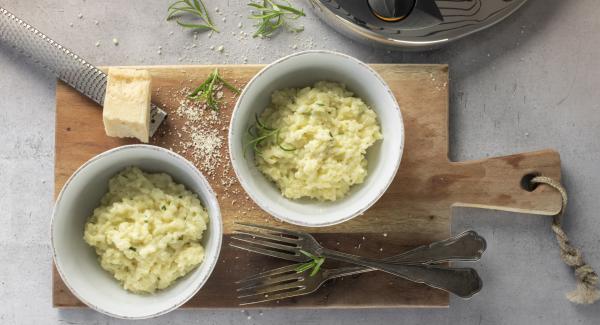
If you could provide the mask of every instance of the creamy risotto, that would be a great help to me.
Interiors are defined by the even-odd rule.
[[[84,240],[96,250],[101,266],[119,280],[125,289],[137,293],[153,293],[158,289],[164,289],[199,265],[204,257],[204,250],[200,242],[208,222],[208,215],[196,195],[186,189],[183,185],[175,183],[169,175],[162,173],[154,174],[146,173],[135,167],[129,167],[110,179],[108,193],[102,198],[100,206],[95,209],[85,226]]]
[[[283,89],[273,93],[271,103],[259,117],[259,135],[274,129],[273,135],[256,145],[255,159],[259,170],[277,184],[284,196],[293,199],[305,197],[332,201],[345,197],[352,185],[362,183],[367,175],[367,160],[365,156],[367,149],[382,137],[375,112],[341,84],[330,82],[318,82],[314,86],[301,89]]]

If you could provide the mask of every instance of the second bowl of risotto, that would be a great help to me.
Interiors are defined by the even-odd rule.
[[[400,109],[391,90],[379,75],[363,62],[343,54],[326,51],[306,51],[287,56],[265,67],[248,84],[240,96],[233,113],[229,131],[229,148],[232,164],[241,184],[252,199],[264,210],[278,219],[297,225],[315,227],[337,224],[351,219],[364,212],[381,197],[393,180],[400,164],[404,141],[404,129]]]
[[[82,302],[102,313],[124,319],[144,319],[158,316],[173,310],[192,298],[205,284],[217,263],[220,251],[223,231],[219,205],[215,194],[201,172],[183,157],[166,149],[149,145],[128,145],[109,150],[94,157],[77,169],[65,184],[57,199],[51,223],[51,239],[54,259],[58,272],[69,289]]]

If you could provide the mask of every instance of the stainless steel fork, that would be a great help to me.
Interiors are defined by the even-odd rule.
[[[326,282],[332,279],[373,271],[373,269],[360,266],[331,269],[322,268],[317,274],[310,276],[311,270],[300,272],[296,271],[302,263],[295,264],[263,272],[236,282],[241,286],[237,291],[241,300],[240,305],[247,305],[305,295],[315,292]],[[474,231],[467,231],[458,235],[442,241],[435,242],[429,245],[424,245],[408,251],[404,253],[386,258],[385,261],[395,261],[403,263],[436,263],[453,260],[474,261],[479,260],[486,248],[486,241]]]
[[[300,232],[265,226],[243,223],[238,223],[244,226],[258,229],[262,232],[246,231],[236,232],[246,237],[233,237],[233,239],[240,241],[246,245],[231,244],[232,246],[263,254],[300,262],[311,260],[302,254],[301,250],[330,259],[362,266],[367,268],[380,270],[409,280],[414,282],[421,283],[450,292],[460,297],[467,298],[480,291],[482,283],[476,271],[471,268],[447,268],[432,266],[412,265],[394,261],[385,261],[361,257],[324,248],[309,234]]]

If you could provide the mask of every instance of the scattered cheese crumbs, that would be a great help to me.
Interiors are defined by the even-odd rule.
[[[69,26],[72,27],[75,25],[73,23],[69,23]]]
[[[221,45],[217,48],[217,51],[222,52],[224,51],[224,47],[225,46]]]
[[[94,24],[97,25],[99,25],[99,21],[98,20],[94,20]]]
[[[81,13],[79,13],[78,16],[79,19],[83,19],[83,14]]]
[[[96,47],[99,47],[100,45],[100,41],[97,41],[95,44]]]
[[[222,19],[223,22],[226,22],[226,18],[224,16]]]
[[[115,46],[116,46],[120,43],[119,42],[117,38],[113,38],[112,41]]]
[[[383,233],[383,236],[386,237],[389,235],[387,233]]]
[[[242,22],[239,22],[237,26],[239,27],[237,28],[242,28],[243,26]]]
[[[214,50],[215,48],[214,44],[213,46],[212,44],[210,47],[210,50]]]

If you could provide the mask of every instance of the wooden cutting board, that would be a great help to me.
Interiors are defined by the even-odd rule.
[[[400,168],[395,180],[385,195],[363,215],[340,225],[309,230],[327,247],[367,256],[383,257],[399,253],[412,247],[449,237],[452,206],[487,208],[552,216],[559,211],[561,202],[559,195],[548,187],[539,187],[530,193],[520,186],[524,174],[537,173],[560,179],[560,158],[557,152],[549,150],[474,161],[452,162],[448,160],[448,67],[444,65],[392,65],[372,65],[388,83],[401,106],[406,132],[405,150]],[[281,226],[278,222],[259,209],[247,196],[237,181],[227,159],[228,153],[224,140],[221,160],[208,178],[218,195],[223,217],[225,235],[219,263],[205,287],[183,307],[210,308],[239,308],[235,296],[234,281],[258,272],[283,265],[287,262],[240,251],[228,246],[234,220]],[[333,281],[312,295],[260,305],[255,307],[324,308],[429,307],[448,307],[448,293],[377,272],[367,274]],[[55,193],[59,192],[68,177],[85,161],[104,151],[133,141],[105,137],[100,107],[61,82],[57,86],[56,131]],[[204,169],[206,164],[201,157],[193,157],[193,151],[182,146],[191,136],[185,132],[191,124],[176,113],[186,87],[192,87],[202,82],[216,66],[152,66],[143,68],[151,71],[153,78],[153,101],[168,111],[169,117],[151,143],[177,151]],[[217,67],[225,78],[242,87],[262,66],[256,65],[226,65]],[[202,118],[197,125],[218,130],[225,140],[234,100],[227,91],[224,97],[230,103],[223,106],[216,119]],[[57,307],[85,306],[73,296],[54,269],[53,286],[53,304]]]

